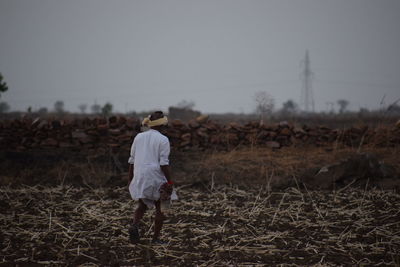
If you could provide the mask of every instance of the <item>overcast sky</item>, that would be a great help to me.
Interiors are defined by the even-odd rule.
[[[203,112],[252,112],[255,106],[253,97],[256,91],[266,91],[274,97],[278,109],[288,98],[300,103],[302,61],[308,48],[310,54],[311,68],[314,74],[313,93],[317,110],[327,110],[327,102],[335,102],[339,99],[349,99],[351,109],[356,110],[362,107],[379,108],[382,97],[387,105],[400,98],[400,0],[394,0],[259,0],[200,0],[196,1],[148,0],[139,1],[131,0],[0,0],[0,70],[9,86],[9,91],[3,94],[0,100],[8,102],[13,110],[26,110],[29,105],[36,109],[42,107],[52,109],[55,101],[62,100],[68,110],[78,111],[78,105],[111,102],[116,110],[123,112],[133,110],[139,111],[157,109],[165,110],[183,100],[196,102],[195,108]]]

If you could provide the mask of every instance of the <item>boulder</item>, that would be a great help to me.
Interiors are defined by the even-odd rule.
[[[209,118],[209,116],[207,115],[201,115],[197,117],[196,120],[198,123],[202,124],[207,122]]]
[[[307,170],[299,178],[309,187],[315,189],[328,189],[339,188],[351,184],[364,186],[368,183],[370,185],[379,185],[382,179],[397,180],[400,186],[400,179],[398,179],[395,168],[391,166],[379,161],[377,155],[366,153],[359,153],[338,162],[315,169]]]

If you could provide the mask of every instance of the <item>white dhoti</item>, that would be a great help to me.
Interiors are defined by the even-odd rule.
[[[139,168],[135,166],[134,177],[130,183],[129,190],[131,197],[135,200],[141,199],[148,207],[154,207],[154,201],[158,201],[160,198],[160,188],[167,180],[161,170],[159,165],[152,165],[144,165]],[[171,196],[171,200],[178,200],[175,190],[174,190]]]

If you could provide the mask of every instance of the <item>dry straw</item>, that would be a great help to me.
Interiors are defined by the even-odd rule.
[[[274,192],[264,188],[242,189],[236,186],[224,186],[214,183],[209,191],[200,190],[189,186],[178,188],[181,200],[173,206],[163,231],[163,237],[168,243],[163,246],[150,245],[152,226],[151,213],[144,218],[141,230],[143,237],[141,244],[133,245],[128,242],[128,228],[134,206],[125,188],[107,189],[78,188],[61,186],[49,188],[35,186],[16,189],[6,187],[0,188],[1,216],[1,261],[6,264],[31,264],[100,266],[116,264],[128,266],[248,266],[278,265],[307,266],[375,265],[399,265],[400,237],[400,197],[397,193],[377,190],[359,190],[348,188],[334,192],[326,192],[289,188],[283,192]]]

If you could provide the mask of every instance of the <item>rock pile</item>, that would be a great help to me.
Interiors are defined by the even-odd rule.
[[[354,127],[347,129],[331,129],[325,126],[309,127],[305,125],[300,127],[284,122],[262,125],[257,122],[250,122],[246,124],[230,123],[225,125],[217,123],[203,115],[186,123],[179,120],[172,120],[165,132],[170,139],[173,148],[181,150],[190,148],[203,149],[229,150],[240,145],[247,146],[264,146],[272,148],[279,148],[283,146],[293,146],[310,145],[321,146],[335,144],[356,147],[367,144],[377,146],[396,146],[400,144],[400,126],[374,128],[362,127]],[[140,120],[121,116],[114,116],[107,119],[103,118],[62,120],[49,120],[25,118],[21,119],[0,121],[0,150],[26,150],[40,148],[97,149],[120,149],[129,150],[132,140],[141,130]]]

